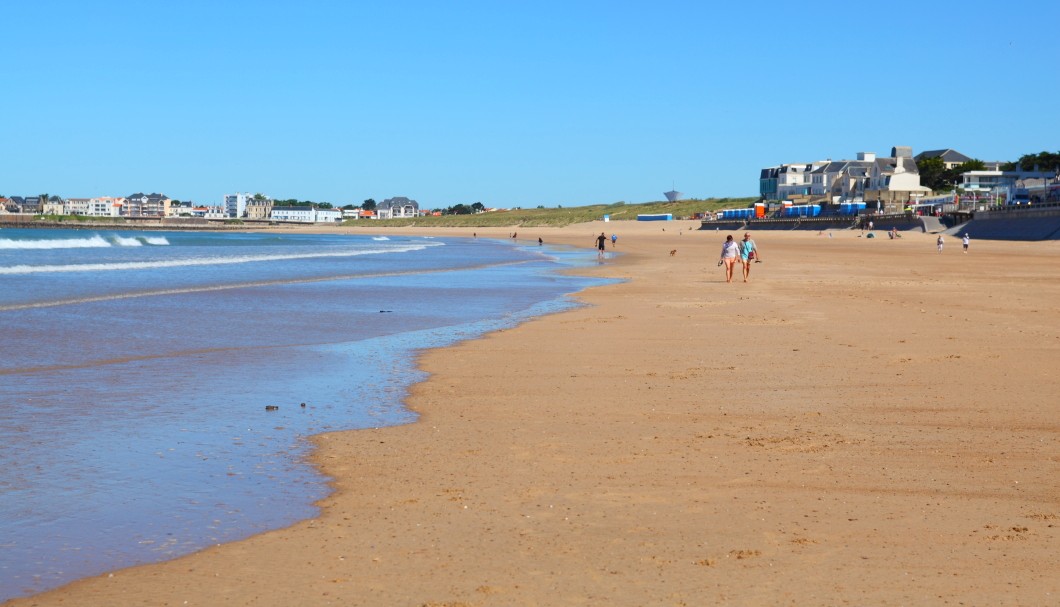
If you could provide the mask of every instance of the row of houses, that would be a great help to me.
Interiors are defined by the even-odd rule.
[[[405,197],[394,197],[377,204],[375,210],[322,208],[318,206],[276,206],[271,198],[258,194],[237,193],[225,195],[222,204],[213,206],[179,203],[160,193],[136,193],[126,197],[64,198],[57,196],[37,196],[0,198],[0,212],[30,214],[141,218],[188,217],[210,219],[235,219],[289,221],[310,223],[337,222],[347,219],[386,219],[421,216],[418,202]]]
[[[941,158],[945,169],[951,169],[974,160],[954,149],[930,150],[913,156],[911,146],[894,146],[889,157],[879,157],[873,152],[859,152],[853,160],[824,160],[815,162],[782,164],[764,168],[760,172],[760,195],[764,201],[798,200],[803,199],[839,204],[846,202],[864,202],[878,211],[894,212],[933,194],[931,189],[922,185],[917,163],[928,158]],[[1010,199],[1012,191],[1023,188],[1037,188],[1042,190],[1041,200],[1047,200],[1046,190],[1058,181],[1060,176],[1039,171],[1001,171],[1001,162],[984,162],[985,170],[962,172],[959,187],[964,190],[987,192]]]
[[[106,217],[163,217],[172,216],[173,201],[164,195],[156,193],[148,194],[136,193],[125,197],[65,198],[57,196],[12,196],[8,198],[0,198],[0,212],[30,214],[59,215],[76,215]]]
[[[760,171],[760,194],[764,200],[773,201],[814,198],[837,204],[845,202],[875,202],[880,211],[896,210],[914,199],[931,194],[931,189],[921,185],[919,172],[910,146],[895,146],[888,157],[879,157],[873,152],[859,152],[853,160],[827,160],[813,162],[784,164],[765,168]]]

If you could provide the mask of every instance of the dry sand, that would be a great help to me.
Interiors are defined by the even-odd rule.
[[[1060,243],[972,242],[971,254],[963,255],[957,238],[938,256],[932,235],[910,234],[899,240],[858,238],[858,233],[754,233],[765,262],[753,266],[752,282],[726,284],[716,263],[722,234],[689,231],[690,222],[588,224],[559,229],[518,229],[522,240],[592,247],[594,233],[617,231],[619,256],[586,272],[629,280],[580,294],[587,306],[423,356],[430,380],[415,387],[409,405],[423,416],[411,426],[320,435],[315,460],[336,482],[319,518],[178,559],[91,578],[10,605],[435,605],[1060,605]],[[508,236],[504,230],[478,229],[479,236]],[[470,234],[471,230],[432,230],[429,234]]]

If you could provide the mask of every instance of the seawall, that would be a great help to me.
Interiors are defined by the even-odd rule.
[[[973,238],[979,239],[1025,241],[1060,240],[1060,207],[1036,208],[1005,208],[1000,210],[976,212],[971,220],[949,232],[957,235],[967,233]]]

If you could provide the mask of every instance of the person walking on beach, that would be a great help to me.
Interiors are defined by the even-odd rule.
[[[750,266],[752,262],[756,263],[760,261],[760,257],[755,243],[750,237],[750,233],[745,233],[743,240],[739,245],[739,250],[741,261],[743,268],[743,273],[744,283],[749,281]]]
[[[733,271],[736,260],[739,255],[739,246],[734,240],[732,235],[728,235],[721,251],[721,256],[719,262],[719,266],[724,264],[725,268],[726,282],[731,283],[733,276]]]
[[[605,255],[606,244],[607,240],[605,233],[601,232],[601,234],[596,238],[598,251],[598,259],[603,259]]]
[[[611,236],[612,249],[616,246],[617,240],[617,235],[613,233]]]
[[[966,255],[969,248],[970,241],[970,237],[968,233],[965,233],[962,240],[963,251]]]
[[[944,239],[941,233],[940,233],[937,238],[936,245],[937,243],[937,250],[940,255],[943,252],[944,244]]]

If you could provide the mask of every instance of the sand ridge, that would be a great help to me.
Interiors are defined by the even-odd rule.
[[[726,284],[716,264],[723,234],[691,230],[691,222],[612,223],[543,229],[519,228],[520,241],[591,247],[598,232],[617,233],[619,256],[581,272],[625,280],[578,295],[589,305],[421,356],[430,379],[414,387],[408,403],[422,418],[410,426],[319,435],[314,460],[335,482],[319,518],[175,560],[91,578],[10,605],[731,605],[948,604],[1043,605],[1060,603],[1060,559],[1056,558],[1060,509],[1060,379],[1060,244],[974,241],[967,256],[954,241],[938,256],[931,235],[907,233],[899,240],[860,238],[858,231],[753,233],[764,255],[747,283]],[[400,232],[470,236],[471,230],[405,230]],[[504,230],[477,229],[478,237],[508,237]]]

